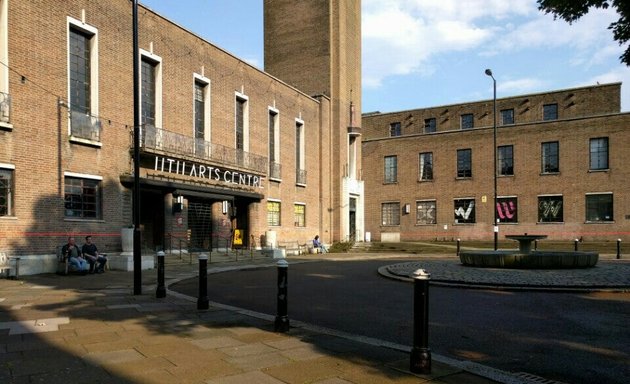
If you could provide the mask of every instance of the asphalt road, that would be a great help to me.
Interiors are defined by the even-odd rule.
[[[510,372],[523,372],[566,383],[584,384],[597,383],[624,384],[630,381],[630,293],[590,293],[518,292],[436,287],[430,289],[429,346],[434,353],[462,360],[468,360]],[[399,262],[398,260],[334,261],[293,264],[289,267],[288,287],[289,318],[321,326],[410,346],[413,341],[412,284],[382,278],[377,272],[378,267]],[[209,300],[273,315],[276,315],[276,267],[211,274],[208,279]],[[171,285],[170,289],[196,297],[198,290],[197,278]]]

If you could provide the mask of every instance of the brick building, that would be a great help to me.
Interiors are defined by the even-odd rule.
[[[360,180],[360,1],[265,1],[265,58],[268,71],[262,71],[143,6],[138,7],[141,88],[140,165],[142,247],[147,252],[173,247],[182,240],[189,248],[206,250],[229,247],[237,228],[245,246],[261,247],[271,240],[305,243],[317,233],[328,243],[363,237],[363,184]],[[99,247],[115,253],[124,249],[124,229],[132,225],[133,149],[133,44],[132,3],[128,0],[78,0],[70,2],[0,0],[0,252],[35,258],[48,255],[70,235],[92,234]],[[304,19],[283,25],[284,14],[305,15]],[[308,30],[318,34],[290,40]],[[285,65],[290,58],[299,57],[298,65]],[[302,66],[317,59],[318,66]]]
[[[630,195],[627,187],[630,171],[625,165],[630,159],[630,114],[620,112],[620,83],[615,83],[497,99],[497,212],[499,239],[508,234],[548,234],[550,239],[567,240],[576,238],[630,241]],[[492,240],[494,231],[493,100],[474,102],[388,113],[368,113],[363,115],[363,175],[366,184],[365,229],[373,239],[386,241],[448,239]],[[380,164],[370,168],[366,164]]]

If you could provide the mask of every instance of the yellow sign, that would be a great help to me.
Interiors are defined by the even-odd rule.
[[[233,233],[233,246],[242,246],[243,244],[243,231],[240,229],[235,229]]]

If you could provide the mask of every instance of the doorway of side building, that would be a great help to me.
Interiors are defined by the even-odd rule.
[[[164,231],[165,227],[164,222],[165,218],[163,204],[164,206],[164,199],[163,194],[159,191],[149,191],[142,191],[140,207],[140,221],[142,233],[141,238],[142,249],[146,251],[155,252],[164,248]]]
[[[204,250],[208,250],[212,248],[212,202],[200,200],[198,201],[192,200],[188,202],[188,223],[189,251],[194,252],[199,252]]]
[[[356,240],[356,213],[357,199],[351,197],[349,203],[349,241],[351,242],[355,242]]]

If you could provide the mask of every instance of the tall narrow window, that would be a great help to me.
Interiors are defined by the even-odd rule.
[[[473,114],[462,114],[460,120],[461,129],[470,129],[474,127],[474,118]]]
[[[382,215],[382,226],[395,226],[400,225],[400,202],[388,202],[386,203],[382,203],[381,213]]]
[[[78,175],[72,175],[66,174],[64,178],[64,188],[65,216],[70,217],[94,219],[102,219],[102,209],[101,186],[102,178],[98,177],[89,177]]]
[[[9,89],[9,65],[8,42],[8,0],[0,0],[0,62],[5,64],[0,66],[0,126],[12,129],[12,125],[10,123],[11,101]]]
[[[433,156],[432,152],[428,152],[424,153],[419,153],[419,180],[424,181],[433,180]]]
[[[611,222],[614,220],[613,201],[613,193],[599,193],[595,194],[586,194],[586,222]]]
[[[389,135],[390,137],[394,137],[401,136],[402,131],[401,130],[401,123],[399,122],[395,122],[390,124]]]
[[[195,80],[194,103],[194,113],[195,135],[195,139],[205,140],[205,97],[204,90],[207,85],[202,83]]]
[[[514,109],[503,109],[505,110],[501,110],[501,124],[504,125],[509,125],[514,124]]]
[[[436,132],[437,128],[437,123],[436,118],[428,118],[424,120],[424,133],[431,133]]]
[[[0,164],[0,216],[14,216],[13,208],[14,204],[14,170],[13,166]]]
[[[210,149],[210,144],[211,139],[210,134],[210,101],[209,96],[210,80],[198,74],[194,74],[193,102],[194,114],[194,123],[193,132],[195,140],[195,154],[200,157],[209,157],[211,152]]]
[[[608,137],[604,137],[602,138],[596,138],[590,139],[590,170],[604,170],[609,168],[608,162],[609,156]]]
[[[279,117],[279,113],[276,109],[269,108],[268,135],[269,133],[269,177],[277,180],[281,179],[280,150]]]
[[[236,150],[244,150],[244,124],[245,106],[246,100],[238,98],[236,100],[236,124],[235,128],[236,140]]]
[[[281,226],[281,205],[280,201],[267,201],[267,224],[270,226]]]
[[[305,152],[305,144],[304,123],[302,120],[296,119],[295,131],[296,143],[295,142],[296,150],[296,184],[301,185],[301,186],[306,185],[306,175]]]
[[[559,143],[556,141],[552,142],[546,142],[542,143],[541,148],[541,173],[555,173],[559,172]]]
[[[300,204],[296,203],[295,205],[294,203],[294,226],[297,227],[305,227],[305,204]]]
[[[499,175],[505,176],[514,175],[514,168],[513,147],[514,146],[510,145],[505,146],[498,146],[498,159]]]
[[[557,120],[558,118],[558,105],[555,103],[551,104],[547,104],[543,105],[543,120],[547,121],[550,120]]]
[[[397,183],[397,156],[393,156],[386,156],[384,159],[384,183]]]
[[[68,17],[68,68],[69,90],[70,136],[74,139],[83,139],[93,141],[100,141],[100,123],[97,117],[98,111],[98,56],[97,29]]]
[[[156,126],[156,63],[144,57],[141,59],[141,124],[145,124],[154,127]]]
[[[457,178],[468,178],[472,177],[472,153],[471,149],[461,149],[457,151]]]

